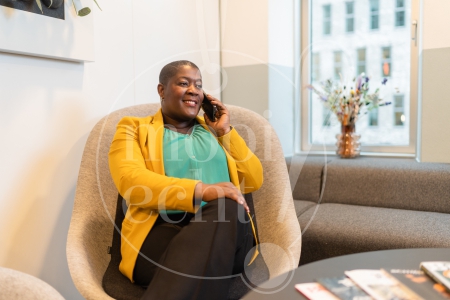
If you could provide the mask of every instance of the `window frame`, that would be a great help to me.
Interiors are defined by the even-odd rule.
[[[296,45],[299,64],[296,64],[295,71],[299,76],[297,78],[300,89],[296,94],[298,104],[296,114],[296,124],[299,128],[295,137],[295,152],[302,154],[335,154],[336,148],[335,144],[311,144],[311,107],[309,99],[310,91],[304,88],[309,83],[311,63],[311,52],[310,54],[311,36],[310,19],[312,8],[311,4],[312,0],[301,1],[299,6],[300,14],[300,19],[297,40]],[[415,157],[416,152],[417,130],[417,125],[418,119],[417,115],[418,93],[419,44],[410,39],[411,50],[410,67],[410,94],[409,127],[409,145],[403,146],[365,146],[361,145],[361,155],[386,156]],[[420,0],[411,0],[411,22],[417,21],[417,24],[421,24],[419,20],[420,16]],[[413,34],[413,26],[411,29],[411,39]],[[409,25],[405,20],[405,26]],[[395,23],[393,27],[396,28]]]

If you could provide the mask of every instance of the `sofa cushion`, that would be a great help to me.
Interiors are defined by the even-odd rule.
[[[334,159],[328,163],[324,173],[324,191],[322,203],[337,203],[403,209],[434,212],[450,213],[450,206],[447,201],[450,197],[450,164],[419,163],[412,159],[378,158],[360,157],[354,160]]]
[[[303,231],[302,240],[302,253],[300,263],[303,264],[318,260],[336,256],[368,251],[387,249],[431,247],[450,247],[450,214],[395,209],[336,204],[322,204],[311,207],[298,218]]]
[[[317,205],[317,203],[309,201],[299,200],[295,200],[294,198],[294,205],[296,212],[298,218],[311,207]]]
[[[294,199],[300,199],[309,201],[318,202],[320,198],[322,183],[322,174],[324,167],[329,159],[329,158],[322,156],[313,156],[295,155],[295,156],[286,158],[286,162],[288,166],[289,176]]]

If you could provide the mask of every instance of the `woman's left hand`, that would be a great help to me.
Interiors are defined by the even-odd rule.
[[[229,112],[225,105],[217,99],[208,94],[207,97],[211,102],[211,104],[216,106],[217,110],[216,116],[216,120],[214,122],[210,120],[206,114],[204,114],[205,121],[207,125],[213,129],[218,137],[222,136],[226,134],[231,130],[230,125],[230,121]]]

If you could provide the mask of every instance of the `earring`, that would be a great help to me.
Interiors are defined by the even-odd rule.
[[[160,97],[160,101],[164,101],[164,97]]]

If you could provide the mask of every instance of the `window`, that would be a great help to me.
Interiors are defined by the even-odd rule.
[[[331,5],[324,5],[323,8],[323,34],[326,35],[330,35],[331,33]]]
[[[345,3],[346,7],[346,32],[354,32],[354,2],[347,2]]]
[[[405,124],[406,118],[404,111],[404,96],[402,95],[395,95],[394,98],[394,125],[397,126],[402,126]]]
[[[374,108],[376,109],[373,109],[368,113],[369,117],[369,126],[378,126],[378,108]]]
[[[356,75],[359,75],[366,72],[366,50],[365,48],[363,49],[358,49],[357,52],[357,56]]]
[[[381,57],[382,63],[381,65],[382,69],[382,76],[385,77],[390,77],[391,75],[391,48],[389,47],[383,47],[382,50],[382,59]]]
[[[405,26],[405,0],[396,0],[395,20],[395,25],[396,27],[400,27]]]
[[[313,54],[312,65],[312,70],[311,75],[312,73],[312,78],[311,78],[313,82],[321,80],[320,79],[320,55],[319,53],[315,53]]]
[[[326,0],[322,1],[306,0],[301,2],[301,31],[298,36],[300,41],[297,54],[302,58],[296,68],[302,88],[310,83],[319,90],[323,90],[320,84],[330,79],[339,89],[354,90],[356,82],[355,75],[362,73],[369,77],[369,95],[379,89],[379,97],[384,101],[392,104],[368,111],[366,106],[362,105],[356,126],[356,132],[361,135],[361,153],[394,153],[412,156],[415,152],[416,133],[418,60],[418,47],[411,43],[411,27],[408,20],[419,18],[419,0],[386,1],[374,0],[361,1],[349,0]],[[301,88],[299,92],[300,108],[296,113],[296,121],[300,130],[296,144],[297,151],[309,151],[320,154],[326,151],[331,154],[335,152],[336,135],[340,133],[341,127],[333,109],[325,108],[321,99],[310,90]],[[400,11],[404,12],[404,26],[394,27],[396,15]],[[330,24],[329,34],[324,36],[324,24]],[[391,26],[383,21],[384,15],[392,20]],[[352,30],[357,34],[347,34],[347,29]],[[328,90],[332,93],[336,89],[332,88]],[[331,16],[334,22],[331,26]]]
[[[339,78],[340,80],[340,75],[342,72],[342,51],[335,51],[334,54],[334,79],[338,80]]]
[[[375,29],[379,29],[379,0],[370,0],[370,29],[375,30]]]

